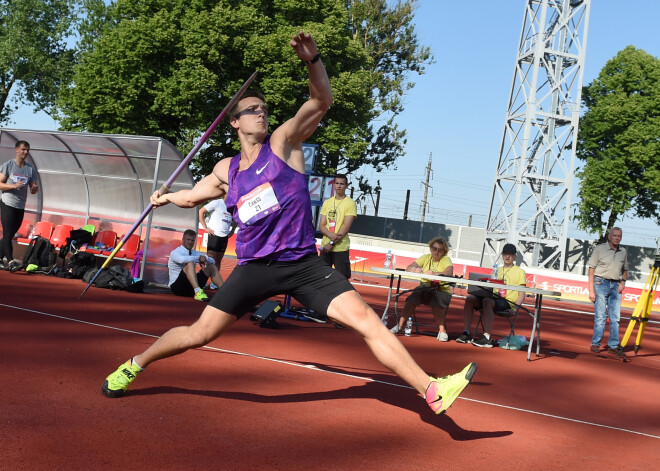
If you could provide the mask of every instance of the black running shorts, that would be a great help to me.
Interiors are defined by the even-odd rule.
[[[332,300],[343,293],[354,289],[350,282],[340,273],[322,262],[317,255],[312,254],[296,261],[273,261],[263,260],[250,262],[244,265],[237,265],[210,301],[210,305],[216,308],[239,318],[263,301],[276,295],[289,294],[306,307],[327,316],[327,308]]]
[[[347,279],[351,279],[351,268],[349,251],[333,252],[325,252],[321,251],[319,255],[320,259],[325,263],[330,266],[334,266],[334,268],[342,273]]]
[[[207,242],[207,250],[208,250],[224,254],[226,252],[229,236],[221,237],[213,235],[209,235]]]

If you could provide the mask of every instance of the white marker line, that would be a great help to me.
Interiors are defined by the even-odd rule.
[[[660,439],[660,436],[627,429],[600,424],[556,415],[535,411],[499,404],[467,398],[459,397],[459,399],[463,399],[469,401],[476,402],[497,407],[509,409],[552,418],[587,425],[598,427],[640,435],[652,438]]]
[[[373,382],[412,390],[412,387],[361,376],[322,369],[314,365],[298,363],[229,350],[213,347],[205,346],[204,349],[239,355],[284,364],[291,366],[304,368],[321,372],[353,378],[369,382]],[[491,406],[513,410],[560,420],[634,434],[656,439],[660,439],[660,436],[645,433],[633,430],[610,426],[536,411],[464,397],[459,397],[459,399]],[[159,336],[131,330],[90,322],[68,317],[20,307],[0,303],[0,306],[41,315],[70,321],[103,328],[125,332],[153,338],[159,338]]]

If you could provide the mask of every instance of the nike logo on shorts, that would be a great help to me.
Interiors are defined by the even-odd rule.
[[[257,170],[256,169],[256,174],[259,175],[263,172],[263,170],[267,167],[270,162],[267,162],[263,167]]]
[[[332,276],[333,273],[331,273],[326,276],[323,278],[327,279]]]

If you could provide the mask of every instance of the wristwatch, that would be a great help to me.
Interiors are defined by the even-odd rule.
[[[332,239],[329,243],[330,245],[334,245],[334,241]]]
[[[305,65],[310,65],[316,63],[321,57],[320,53],[318,53],[310,60],[305,60],[303,61]]]

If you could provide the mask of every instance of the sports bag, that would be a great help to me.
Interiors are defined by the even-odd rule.
[[[25,253],[23,260],[23,266],[34,265],[41,267],[49,267],[55,264],[56,260],[56,254],[50,241],[44,237],[36,236],[30,242]]]

